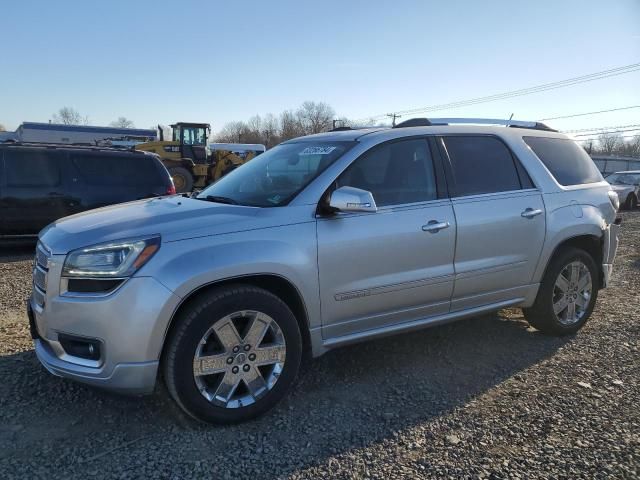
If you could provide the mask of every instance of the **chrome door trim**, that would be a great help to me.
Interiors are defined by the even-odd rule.
[[[443,276],[428,278],[393,284],[379,286],[368,289],[345,292],[337,293],[334,295],[335,301],[343,301],[361,297],[393,292],[408,289],[415,288],[427,285],[432,285],[444,283],[453,280],[454,275],[443,275]]]

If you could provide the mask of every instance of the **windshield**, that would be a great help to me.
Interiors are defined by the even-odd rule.
[[[356,142],[300,142],[281,144],[267,151],[228,174],[202,191],[196,198],[206,200],[226,199],[228,203],[234,203],[253,206],[268,207],[285,205],[324,170],[353,146]]]
[[[606,177],[606,179],[610,184],[633,185],[640,183],[640,174],[618,173],[614,173]]]

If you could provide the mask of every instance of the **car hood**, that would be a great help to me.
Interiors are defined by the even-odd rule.
[[[163,241],[173,241],[196,237],[241,231],[270,226],[276,221],[272,215],[259,215],[263,209],[252,207],[220,204],[178,196],[163,197],[120,204],[89,211],[60,219],[41,231],[39,238],[54,254],[65,254],[74,249],[115,240],[160,234]]]

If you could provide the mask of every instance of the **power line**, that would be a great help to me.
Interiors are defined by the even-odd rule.
[[[583,113],[567,115],[540,119],[540,121],[556,120],[559,119],[572,118],[582,116],[593,115],[602,113],[618,111],[630,109],[640,108],[640,105],[633,105],[635,106],[630,106],[610,109],[591,112],[587,112]]]
[[[570,130],[565,130],[561,133],[577,133],[593,131],[608,130],[615,130],[628,128],[635,127],[640,127],[640,124],[630,124],[628,125],[621,125],[615,126],[599,127],[589,128]]]
[[[634,128],[632,129],[619,130],[607,131],[603,131],[591,133],[582,134],[576,135],[571,135],[574,137],[590,137],[597,138],[602,135],[605,135],[621,133],[640,131],[640,128]]]
[[[438,104],[412,109],[397,111],[396,114],[405,115],[456,108],[521,96],[527,95],[544,91],[556,89],[625,74],[640,70],[640,62],[602,71],[558,81],[506,92],[464,100],[442,104]],[[360,119],[361,120],[384,118],[387,114],[382,114]]]
[[[580,138],[575,140],[575,141],[582,142],[587,142],[596,141],[598,140],[597,136],[592,138]],[[621,135],[621,138],[627,139],[632,138],[640,138],[640,134],[636,134],[634,135]]]

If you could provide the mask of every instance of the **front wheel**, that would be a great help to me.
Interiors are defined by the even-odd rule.
[[[562,335],[576,332],[584,325],[592,313],[598,294],[599,278],[597,268],[594,260],[586,251],[568,246],[559,251],[549,263],[538,292],[534,305],[523,310],[524,315],[528,322],[537,329],[544,333],[555,335]]]
[[[302,347],[300,331],[294,315],[282,300],[265,290],[251,286],[237,285],[220,288],[204,295],[182,313],[167,345],[164,360],[164,376],[169,392],[180,407],[193,417],[204,422],[227,424],[241,422],[257,416],[272,408],[290,389],[297,375],[301,361]]]

